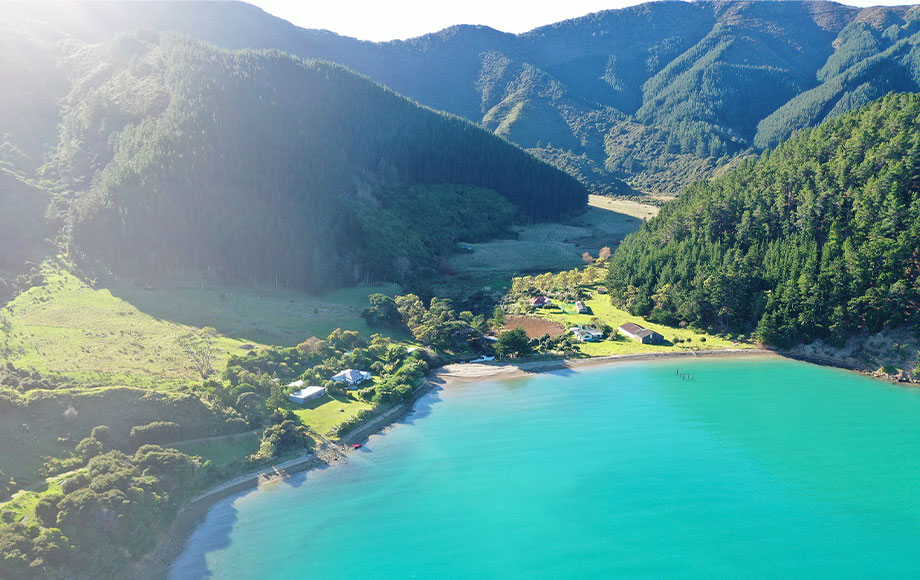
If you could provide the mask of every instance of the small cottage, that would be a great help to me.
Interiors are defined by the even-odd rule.
[[[578,314],[589,314],[590,310],[583,301],[575,301],[575,308]]]
[[[592,326],[588,326],[584,327],[580,326],[576,326],[569,329],[579,342],[598,342],[603,340],[603,332]]]
[[[537,308],[543,308],[552,305],[552,300],[545,296],[537,296],[530,299],[530,305]]]

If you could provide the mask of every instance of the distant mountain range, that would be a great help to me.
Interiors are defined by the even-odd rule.
[[[468,118],[570,173],[598,193],[638,192],[672,195],[691,181],[714,174],[740,156],[774,146],[794,133],[894,91],[920,91],[920,13],[916,7],[857,8],[829,2],[659,2],[593,14],[514,35],[484,27],[458,26],[411,40],[380,43],[364,42],[323,31],[301,29],[243,3],[97,3],[76,6],[94,18],[72,18],[62,11],[34,11],[34,16],[76,37],[94,42],[118,32],[140,27],[179,31],[227,48],[274,48],[301,56],[335,61],[423,104]]]

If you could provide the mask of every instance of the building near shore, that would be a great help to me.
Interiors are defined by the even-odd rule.
[[[658,344],[662,343],[664,339],[663,335],[649,329],[647,329],[635,323],[630,322],[624,324],[619,327],[619,331],[630,338],[644,344]]]
[[[311,400],[324,396],[326,392],[325,388],[320,386],[307,386],[289,395],[289,400],[294,403],[302,405]]]
[[[603,340],[603,332],[592,326],[583,327],[581,326],[576,326],[569,329],[579,342],[599,342]]]
[[[338,373],[331,377],[331,381],[341,382],[346,384],[350,387],[371,379],[372,377],[370,372],[351,369],[347,369]]]

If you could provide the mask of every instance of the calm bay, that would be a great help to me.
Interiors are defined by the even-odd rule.
[[[277,578],[353,579],[604,578],[908,578],[920,575],[920,390],[900,387],[844,371],[779,358],[748,358],[642,361],[554,372],[514,379],[449,385],[425,395],[407,418],[350,455],[347,464],[311,471],[215,504],[170,571],[171,580]]]

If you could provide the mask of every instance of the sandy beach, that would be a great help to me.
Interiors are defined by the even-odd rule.
[[[445,383],[466,382],[499,379],[509,379],[544,372],[565,369],[571,369],[624,362],[648,360],[680,358],[701,358],[751,356],[781,356],[772,351],[760,349],[722,349],[720,350],[668,352],[616,355],[576,359],[556,359],[520,362],[468,363],[446,365],[432,372],[432,376]]]

